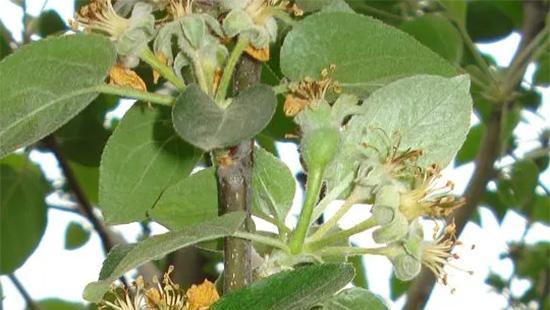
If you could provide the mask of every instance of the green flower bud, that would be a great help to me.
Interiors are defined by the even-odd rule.
[[[392,220],[388,223],[377,229],[373,233],[373,239],[378,243],[386,243],[395,242],[400,240],[404,238],[407,234],[408,229],[409,225],[407,219],[398,212],[395,212]]]
[[[115,44],[118,54],[125,55],[133,54],[135,55],[140,54],[142,48],[146,47],[147,43],[152,39],[156,32],[154,28],[155,20],[154,16],[152,14],[152,6],[144,3],[137,3],[134,7],[132,14],[129,20],[129,26],[127,30],[123,32]]]
[[[397,278],[403,281],[407,281],[411,280],[419,274],[421,269],[421,262],[417,259],[408,254],[403,254],[396,257],[392,260],[394,267],[394,272]]]
[[[206,35],[206,26],[204,21],[200,16],[192,14],[194,15],[190,15],[182,17],[180,21],[184,34],[186,38],[192,47],[196,49],[200,47]]]
[[[304,135],[301,143],[303,160],[309,170],[318,169],[324,170],[327,165],[331,162],[339,150],[341,137],[338,128],[323,127],[315,130]]]
[[[225,35],[229,37],[233,37],[244,31],[249,29],[253,27],[254,23],[251,17],[243,10],[239,9],[231,10],[224,19],[222,28],[223,28]]]

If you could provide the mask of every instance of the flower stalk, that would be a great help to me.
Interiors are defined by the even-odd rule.
[[[236,65],[247,45],[249,41],[247,35],[240,35],[230,55],[222,75],[215,98],[217,103],[219,104],[226,98],[229,85],[235,69]]]
[[[290,241],[290,247],[291,253],[296,254],[302,251],[304,242],[310,225],[309,225],[311,217],[313,213],[314,206],[316,205],[320,192],[322,183],[323,169],[312,169],[308,175],[308,178],[306,186],[306,196],[300,216],[299,221]]]
[[[183,92],[186,87],[185,82],[178,78],[172,69],[160,61],[148,47],[142,49],[140,54],[140,58],[149,65],[157,72],[176,87],[178,91]]]

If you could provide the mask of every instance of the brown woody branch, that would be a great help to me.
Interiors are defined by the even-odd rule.
[[[238,211],[244,211],[248,215],[242,229],[249,232],[251,220],[250,215],[251,209],[253,152],[254,144],[253,140],[246,140],[231,148],[220,152],[215,155],[218,190],[219,206],[221,214]],[[251,242],[246,240],[227,237],[224,243],[224,293],[243,287],[252,281],[251,258]],[[233,92],[237,93],[260,81],[261,64],[247,56],[242,56],[237,65],[234,77]]]
[[[506,81],[511,87],[506,90],[509,99],[494,104],[492,112],[487,122],[487,129],[481,143],[481,148],[475,160],[475,171],[466,188],[464,196],[466,200],[466,205],[455,212],[454,217],[458,234],[460,234],[469,220],[474,214],[481,201],[487,185],[495,174],[494,165],[499,156],[502,132],[503,114],[513,104],[512,93],[520,83],[531,58],[530,52],[526,50],[535,37],[539,34],[544,27],[545,15],[548,9],[542,0],[523,0],[524,20],[522,39],[510,67],[517,70],[512,81]],[[407,294],[407,301],[403,309],[411,310],[423,309],[429,298],[435,283],[435,278],[429,270],[424,269],[412,284]]]

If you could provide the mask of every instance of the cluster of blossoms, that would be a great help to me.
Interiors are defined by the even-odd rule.
[[[393,264],[396,276],[402,280],[410,280],[419,274],[422,264],[430,269],[442,283],[447,283],[447,275],[444,268],[451,260],[459,257],[452,252],[457,243],[454,224],[447,225],[439,234],[435,233],[432,241],[425,240],[420,219],[429,219],[440,220],[448,218],[454,210],[464,205],[464,199],[452,195],[453,183],[449,181],[442,183],[441,168],[434,164],[424,165],[420,160],[424,154],[423,149],[401,148],[400,132],[386,133],[383,128],[371,128],[358,139],[349,138],[349,118],[362,113],[358,103],[359,99],[353,95],[341,94],[341,86],[329,76],[337,69],[333,66],[322,71],[318,80],[307,77],[303,81],[290,85],[284,108],[287,115],[295,117],[295,121],[300,127],[302,138],[302,154],[309,152],[306,142],[311,133],[321,127],[331,127],[338,136],[335,147],[346,151],[337,152],[324,167],[325,172],[324,177],[328,184],[327,192],[331,190],[331,186],[330,179],[335,177],[335,171],[340,171],[343,165],[353,166],[353,178],[345,195],[339,197],[346,201],[335,215],[322,225],[306,241],[306,252],[309,239],[309,249],[312,254],[318,249],[334,255],[334,251],[327,251],[326,246],[355,234],[373,228],[373,238],[381,247],[353,250],[349,253],[366,254],[379,254],[387,256]],[[367,203],[372,205],[372,217],[350,229],[332,233],[338,220],[345,215],[353,204]],[[326,133],[320,138],[324,144],[327,140]],[[306,162],[306,169],[311,170],[312,163]],[[330,103],[328,98],[338,98]]]
[[[141,276],[134,282],[130,288],[113,287],[110,292],[102,302],[99,309],[132,310],[206,310],[219,299],[219,295],[213,283],[206,280],[200,285],[194,285],[186,291],[185,291],[172,281],[169,275],[173,272],[174,267],[170,266],[168,271],[164,274],[162,282],[155,278],[153,279],[154,287],[147,288]]]
[[[70,24],[74,31],[82,30],[101,33],[109,36],[114,43],[119,56],[119,64],[110,75],[111,83],[144,91],[145,83],[132,69],[138,65],[141,59],[153,67],[153,78],[156,83],[160,77],[158,67],[163,66],[170,66],[175,77],[199,84],[204,92],[210,95],[215,93],[229,55],[227,46],[231,45],[234,37],[244,38],[248,41],[244,52],[261,61],[267,61],[269,57],[269,44],[277,39],[277,18],[290,21],[289,15],[299,16],[303,13],[294,5],[287,1],[273,0],[226,0],[222,1],[190,0],[90,0],[90,3],[82,7]],[[149,42],[153,42],[151,52]],[[174,80],[168,80],[174,84]]]

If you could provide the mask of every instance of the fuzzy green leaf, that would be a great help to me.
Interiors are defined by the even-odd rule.
[[[425,14],[419,17],[403,23],[400,28],[411,35],[423,44],[450,62],[455,64],[459,63],[462,57],[463,49],[463,42],[460,34],[456,28],[451,24],[447,18],[438,14]]]
[[[388,141],[395,145],[400,139],[399,150],[405,150],[409,148],[422,150],[424,153],[419,160],[419,165],[424,166],[435,164],[445,168],[464,142],[469,128],[472,109],[472,99],[469,92],[470,83],[467,76],[460,76],[453,78],[447,78],[435,76],[421,75],[398,80],[376,91],[363,103],[364,113],[352,118],[348,126],[356,143],[364,142],[382,152],[388,150]]]
[[[287,35],[281,50],[281,69],[285,76],[294,81],[301,80],[307,76],[314,78],[318,78],[322,69],[327,68],[331,65],[337,65],[332,77],[339,82],[345,92],[363,95],[373,91],[389,82],[402,77],[418,74],[431,74],[447,76],[455,76],[455,70],[449,63],[405,33],[372,18],[352,13],[332,12],[312,15],[301,22]]]
[[[11,273],[21,266],[37,247],[45,230],[47,219],[47,207],[45,201],[45,197],[49,189],[49,185],[43,178],[39,169],[24,157],[20,155],[11,155],[0,162],[0,274]]]
[[[366,310],[364,309],[373,310],[382,310],[389,309],[382,299],[368,290],[361,288],[349,288],[339,293],[325,302],[323,305],[322,309],[327,310]]]
[[[154,110],[138,105],[129,110],[115,130],[107,143],[102,157],[100,169],[99,207],[103,210],[106,222],[111,223],[124,223],[146,219],[146,213],[155,203],[163,191],[170,186],[187,177],[201,156],[201,152],[179,139],[173,129],[171,121],[170,110],[164,107],[159,107]]]
[[[200,223],[218,217],[218,203],[217,186],[214,168],[208,168],[200,171],[184,179],[166,189],[162,194],[152,210],[148,212],[149,216],[154,220],[172,230],[181,229],[189,225]]]
[[[284,271],[255,282],[249,286],[226,295],[217,303],[213,305],[212,310],[254,309],[259,310],[301,310],[310,309],[312,306],[321,302],[332,295],[346,285],[354,277],[354,271],[352,266],[348,264],[325,264],[323,265],[315,265],[300,267],[292,271]]]
[[[209,150],[232,146],[245,139],[251,138],[263,130],[272,118],[277,104],[276,96],[270,87],[263,85],[256,85],[249,88],[238,95],[227,108],[222,109],[206,94],[196,85],[190,85],[177,99],[173,109],[173,122],[177,133],[186,141],[204,150]]]
[[[270,215],[284,224],[286,216],[292,205],[296,187],[294,178],[290,170],[285,164],[270,153],[261,148],[256,148],[254,153],[253,186],[253,211],[262,213],[266,215]]]
[[[124,273],[140,266],[151,260],[157,260],[178,249],[204,241],[212,240],[230,235],[237,231],[245,219],[245,214],[241,212],[233,212],[214,220],[180,230],[154,236],[134,245],[125,245],[114,249],[105,260],[100,275],[99,281],[93,282],[88,284],[85,289],[83,295],[86,300],[93,302],[99,302],[110,287],[111,283],[124,274]]]
[[[24,46],[17,51],[0,62],[0,98],[0,142],[0,158],[16,149],[35,142],[52,132],[67,122],[88,105],[98,94],[95,87],[102,84],[109,69],[115,61],[115,53],[111,42],[105,36],[89,34],[79,34],[43,40]]]

